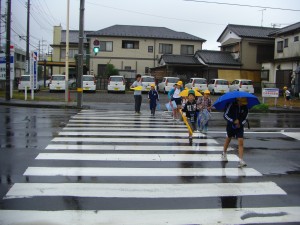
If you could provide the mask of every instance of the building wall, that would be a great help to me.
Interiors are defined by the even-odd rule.
[[[294,41],[294,37],[298,36],[298,40],[300,37],[300,32],[297,32],[297,33],[290,35],[289,35],[278,37],[275,40],[275,49],[274,58],[276,59],[289,58],[296,57],[300,57],[300,40],[296,41]],[[283,45],[286,38],[288,41],[288,45],[287,47],[283,46],[283,50],[282,52],[278,52],[277,50],[278,42],[283,41]]]
[[[202,43],[198,41],[189,41],[171,40],[149,39],[130,38],[108,37],[92,37],[90,40],[90,50],[91,54],[90,63],[90,68],[95,72],[93,73],[99,75],[97,69],[98,71],[98,64],[105,64],[110,63],[114,65],[116,69],[123,70],[127,67],[131,67],[131,70],[134,70],[138,73],[145,74],[145,67],[152,68],[158,66],[158,61],[161,55],[162,55],[159,51],[159,44],[173,44],[173,50],[172,54],[180,54],[181,45],[194,45],[194,54],[197,50],[202,49]],[[95,39],[102,41],[108,41],[113,43],[112,52],[105,52],[101,51],[96,55],[94,55],[93,50],[94,46],[93,43]],[[139,42],[139,49],[126,49],[122,48],[122,40],[137,41]],[[153,45],[153,52],[148,52],[148,47]]]

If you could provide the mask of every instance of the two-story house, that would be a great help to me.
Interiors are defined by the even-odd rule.
[[[62,26],[54,26],[53,39],[53,44],[51,44],[52,49],[52,57],[51,61],[46,61],[46,65],[52,68],[52,74],[61,74],[65,73],[65,68],[66,46],[66,30],[62,30]],[[70,30],[69,33],[69,73],[70,77],[74,77],[76,73],[76,65],[75,60],[78,53],[79,31],[77,30]],[[86,52],[90,51],[89,50],[89,44],[86,38],[86,34],[92,31],[84,31],[84,50],[85,48],[84,72],[86,73],[88,69],[87,63],[88,59]],[[43,65],[42,61],[39,65]]]
[[[269,60],[273,59],[274,51],[274,37],[268,35],[271,33],[279,29],[276,28],[266,27],[239,25],[229,24],[224,30],[220,36],[217,41],[221,43],[220,50],[230,52],[234,55],[234,58],[238,60],[241,64],[240,73],[239,77],[236,77],[236,73],[232,79],[243,78],[251,79],[255,82],[261,82],[261,63]]]
[[[282,28],[270,33],[269,36],[275,38],[274,56],[273,59],[268,62],[262,63],[262,75],[266,81],[271,83],[275,83],[278,88],[285,86],[291,87],[293,85],[299,84],[300,60],[300,43],[299,39],[300,35],[300,22],[299,22],[283,28]],[[295,92],[298,93],[299,91],[299,87]]]
[[[121,25],[115,25],[110,27],[86,34],[89,41],[90,53],[90,69],[95,74],[100,76],[103,74],[108,63],[113,64],[120,72],[120,74],[136,74],[134,73],[146,74],[150,73],[149,68],[156,67],[162,54],[168,54],[193,55],[197,50],[201,50],[205,40],[187,33],[175,31],[164,27],[141,26]],[[93,54],[93,49],[96,44],[100,46],[100,50],[98,54]]]

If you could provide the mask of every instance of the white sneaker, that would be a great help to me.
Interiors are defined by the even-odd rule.
[[[240,168],[248,166],[247,165],[244,160],[240,160],[238,166]]]
[[[227,155],[227,154],[223,152],[221,157],[223,162],[228,162]]]

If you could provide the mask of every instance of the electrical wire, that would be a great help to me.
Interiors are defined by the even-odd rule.
[[[276,7],[263,6],[253,5],[240,4],[234,3],[218,2],[209,1],[195,0],[182,0],[185,1],[195,2],[204,3],[215,4],[226,5],[235,6],[246,7],[257,8],[268,9],[277,10],[292,11],[299,12],[300,10],[300,9],[292,9]]]

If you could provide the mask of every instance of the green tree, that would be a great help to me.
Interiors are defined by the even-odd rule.
[[[119,73],[119,72],[115,67],[113,64],[108,63],[106,66],[105,74],[107,78],[108,77],[112,75],[118,75]]]

